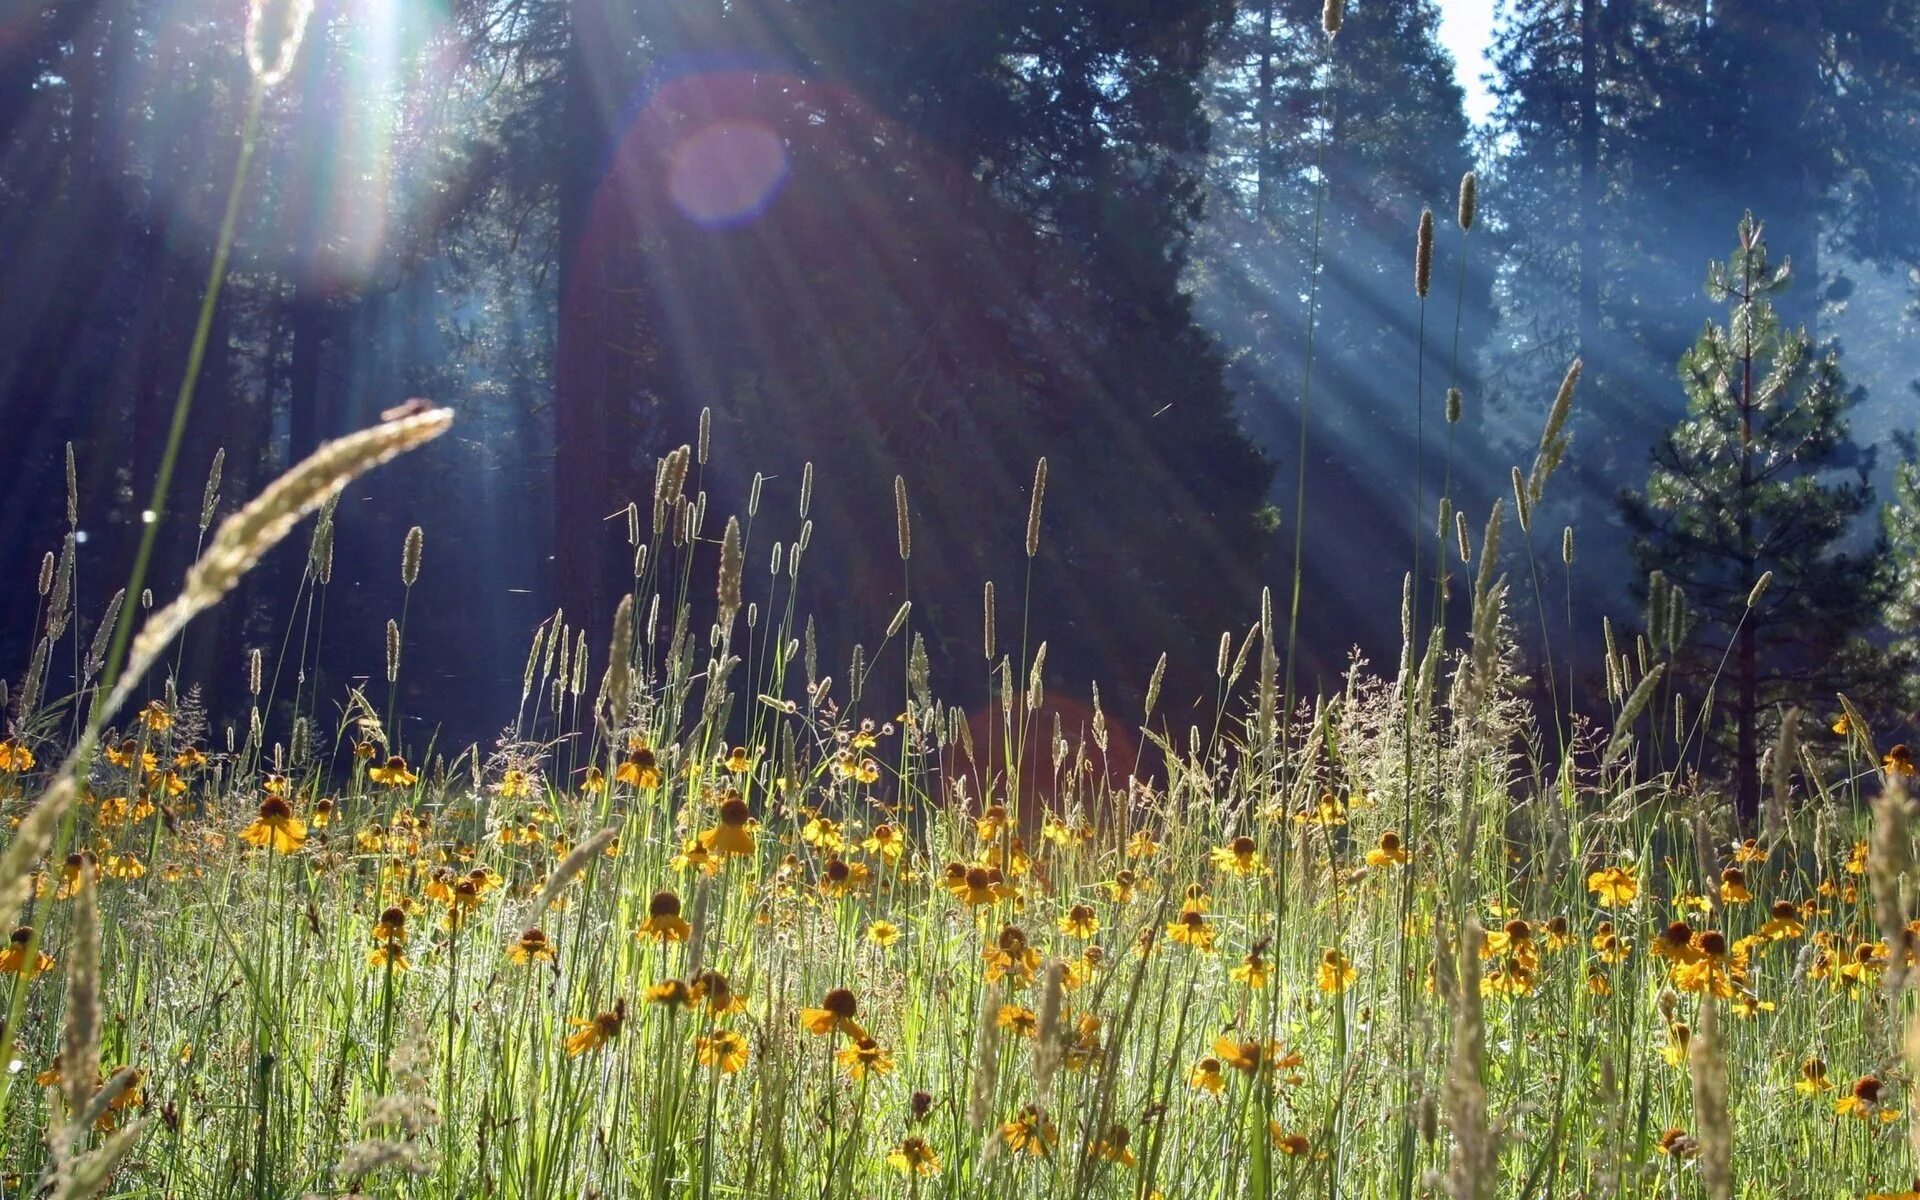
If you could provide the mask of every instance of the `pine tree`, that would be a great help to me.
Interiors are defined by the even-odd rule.
[[[1788,284],[1788,269],[1770,263],[1760,227],[1749,214],[1740,224],[1737,248],[1727,263],[1712,266],[1705,289],[1711,299],[1728,307],[1725,323],[1710,322],[1679,364],[1688,415],[1656,445],[1645,494],[1621,497],[1639,565],[1680,587],[1699,623],[1674,666],[1696,697],[1714,687],[1713,719],[1727,718],[1716,734],[1724,752],[1729,731],[1737,813],[1750,823],[1758,812],[1758,752],[1768,724],[1790,705],[1830,707],[1834,691],[1847,691],[1866,707],[1884,702],[1891,682],[1890,662],[1862,639],[1888,597],[1889,572],[1885,541],[1863,554],[1841,548],[1873,498],[1863,467],[1849,479],[1832,478],[1854,456],[1844,412],[1859,398],[1845,383],[1835,354],[1817,352],[1807,331],[1782,325],[1772,301]]]

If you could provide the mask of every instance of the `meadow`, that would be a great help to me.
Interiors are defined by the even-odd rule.
[[[311,512],[308,595],[333,585],[331,503],[351,477],[444,431],[450,413],[420,405],[329,447],[214,528],[218,478],[208,481],[202,556],[177,599],[77,644],[72,540],[41,574],[43,635],[0,754],[8,826],[0,883],[18,926],[0,962],[8,995],[4,1196],[783,1197],[1912,1197],[1910,751],[1881,745],[1845,699],[1781,734],[1761,829],[1740,831],[1713,786],[1684,769],[1702,724],[1661,693],[1663,640],[1622,637],[1607,664],[1614,723],[1596,728],[1528,703],[1500,568],[1501,508],[1478,538],[1456,538],[1473,635],[1458,647],[1435,635],[1383,677],[1358,664],[1337,694],[1292,698],[1283,610],[1221,637],[1215,703],[1196,721],[1163,702],[1155,667],[1141,708],[1067,726],[1049,713],[1044,616],[986,588],[978,660],[996,701],[984,726],[932,694],[910,603],[841,671],[791,601],[811,537],[812,473],[784,497],[759,484],[737,517],[707,510],[707,439],[664,456],[650,506],[629,510],[634,588],[608,631],[543,623],[528,651],[520,710],[495,746],[400,745],[389,689],[275,696],[298,664],[250,655],[253,721],[216,725],[165,659],[171,639]],[[1027,554],[1046,554],[1044,463],[1029,498]],[[895,484],[903,582],[914,564],[909,487]],[[77,694],[45,695],[49,660],[81,663]],[[396,557],[405,585],[430,565],[417,528]],[[905,690],[865,686],[882,655],[902,662]],[[402,624],[389,627],[388,688],[404,670]]]

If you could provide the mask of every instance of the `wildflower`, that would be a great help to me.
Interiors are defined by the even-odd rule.
[[[651,789],[659,787],[664,777],[654,752],[643,742],[633,742],[615,773],[616,782],[642,789]]]
[[[1190,1086],[1195,1089],[1215,1094],[1221,1093],[1225,1086],[1222,1064],[1217,1058],[1205,1057],[1192,1070],[1189,1075]]]
[[[838,1031],[855,1038],[865,1037],[865,1031],[855,1021],[858,1009],[857,998],[850,989],[834,988],[824,995],[818,1008],[803,1008],[799,1017],[803,1028],[813,1035],[825,1035]]]
[[[1269,1133],[1273,1146],[1283,1154],[1291,1158],[1305,1158],[1311,1153],[1311,1141],[1306,1135],[1296,1132],[1285,1132],[1276,1119],[1269,1122]]]
[[[368,965],[404,972],[410,969],[410,964],[404,953],[405,948],[407,915],[404,909],[390,906],[381,915],[371,931],[375,946],[368,954]]]
[[[1183,914],[1189,912],[1208,913],[1211,909],[1211,898],[1198,883],[1188,885],[1185,891],[1181,910]]]
[[[1760,846],[1755,838],[1747,837],[1733,845],[1733,858],[1737,864],[1750,865],[1766,862],[1769,850]]]
[[[1324,993],[1336,995],[1344,992],[1357,978],[1357,971],[1343,953],[1338,948],[1327,948],[1323,953],[1317,969],[1317,987]]]
[[[1032,1104],[1021,1109],[1016,1118],[1003,1124],[1000,1129],[1003,1140],[1010,1151],[1016,1154],[1024,1153],[1036,1157],[1049,1152],[1058,1139],[1057,1130],[1047,1116]]]
[[[134,853],[121,853],[109,856],[105,864],[105,873],[108,877],[127,880],[139,879],[147,875],[147,868]]]
[[[708,847],[703,840],[703,836],[685,839],[681,852],[671,857],[670,866],[676,871],[682,873],[697,870],[707,875],[718,875],[721,865],[720,860]]]
[[[1889,951],[1886,943],[1870,942],[1857,945],[1849,960],[1838,967],[1836,973],[1839,978],[1845,979],[1859,987],[1871,983],[1875,977],[1887,967],[1889,959]]]
[[[571,1018],[570,1022],[575,1028],[575,1032],[569,1035],[562,1044],[569,1057],[576,1057],[604,1046],[621,1033],[626,1015],[625,999],[617,999],[611,1010],[601,1012],[591,1018]]]
[[[1058,919],[1057,925],[1061,932],[1070,936],[1082,939],[1092,938],[1098,930],[1098,920],[1091,905],[1077,904],[1072,906],[1068,912]]]
[[[150,751],[143,749],[136,740],[129,738],[122,741],[117,747],[111,746],[102,751],[110,764],[128,770],[152,771],[157,765],[157,757]]]
[[[862,849],[889,865],[895,865],[900,861],[906,851],[906,839],[892,824],[882,823],[874,826],[870,834],[861,844]]]
[[[830,818],[817,814],[812,816],[802,829],[802,841],[826,853],[838,853],[845,850],[847,843],[839,825]]]
[[[1499,957],[1513,960],[1530,970],[1538,965],[1538,952],[1530,922],[1516,918],[1508,921],[1500,928],[1487,934],[1481,948],[1481,958],[1488,959]]]
[[[1000,1028],[1007,1029],[1022,1037],[1033,1037],[1037,1034],[1038,1020],[1037,1013],[1020,1005],[1008,1004],[1000,1006],[996,1015],[996,1023]]]
[[[31,749],[17,739],[0,740],[0,771],[20,772],[32,769],[35,765],[37,760]]]
[[[886,1157],[887,1164],[902,1174],[929,1177],[937,1175],[942,1168],[942,1159],[925,1140],[917,1136],[907,1136]]]
[[[418,783],[418,776],[410,770],[403,756],[393,754],[382,765],[368,769],[368,777],[374,782],[394,789],[410,787]]]
[[[43,951],[36,950],[32,958],[27,955],[28,946],[34,936],[34,929],[30,926],[20,926],[11,933],[6,950],[0,953],[0,973],[12,974],[30,980],[54,967],[57,962]]]
[[[1784,940],[1800,936],[1805,933],[1805,926],[1799,918],[1798,909],[1791,901],[1779,900],[1771,906],[1769,920],[1762,924],[1757,931],[1758,936],[1771,940]]]
[[[1683,1023],[1674,1023],[1669,1026],[1667,1041],[1660,1049],[1660,1054],[1670,1067],[1683,1068],[1687,1063],[1692,1034],[1690,1027]]]
[[[1892,746],[1882,760],[1883,771],[1890,776],[1915,776],[1916,766],[1909,747],[1902,743]]]
[[[532,777],[527,771],[517,768],[505,771],[498,787],[499,794],[504,798],[514,799],[527,797],[533,794],[534,787]]]
[[[1344,805],[1333,794],[1327,793],[1322,795],[1314,806],[1295,815],[1296,822],[1324,827],[1344,826],[1347,822]]]
[[[642,939],[651,939],[657,943],[686,942],[691,935],[691,925],[680,916],[682,908],[681,900],[673,891],[659,891],[650,900],[648,918],[640,927],[636,935]]]
[[[746,1065],[749,1055],[747,1039],[740,1033],[734,1030],[722,1029],[699,1038],[696,1045],[696,1057],[700,1065],[713,1067],[724,1074],[734,1074]]]
[[[1696,1157],[1699,1151],[1699,1142],[1680,1128],[1669,1128],[1662,1133],[1654,1148],[1662,1155],[1677,1159],[1686,1159]]]
[[[336,811],[336,802],[330,798],[322,798],[315,802],[311,816],[311,826],[316,829],[325,828],[331,824]]]
[[[1638,879],[1630,869],[1620,866],[1614,866],[1590,873],[1587,882],[1588,890],[1596,894],[1601,905],[1608,908],[1626,907],[1632,903],[1638,894]]]
[[[208,761],[206,754],[201,749],[191,746],[186,746],[176,752],[173,761],[174,768],[179,771],[193,770],[205,767]]]
[[[518,940],[509,946],[507,953],[509,960],[518,965],[532,965],[543,961],[551,963],[555,960],[555,950],[544,932],[537,928],[530,928],[521,933]]]
[[[1685,961],[1676,961],[1672,974],[1672,982],[1681,992],[1702,993],[1721,998],[1730,998],[1734,993],[1735,985],[1744,973],[1740,963],[1729,961],[1727,938],[1719,930],[1706,930],[1698,933],[1692,940],[1692,957]]]
[[[890,1053],[869,1036],[863,1036],[839,1051],[835,1057],[853,1081],[860,1081],[868,1075],[883,1076],[892,1072],[894,1068],[894,1061]]]
[[[582,773],[582,780],[581,787],[583,792],[594,793],[604,790],[605,786],[605,774],[598,766],[589,765]]]
[[[982,842],[997,840],[1007,829],[1007,810],[1003,805],[995,804],[987,807],[976,820],[976,832]]]
[[[867,927],[866,936],[871,943],[884,948],[894,945],[901,938],[901,931],[899,927],[888,921],[882,919],[871,922]]]
[[[268,848],[275,854],[289,854],[300,848],[307,836],[306,825],[293,815],[292,809],[286,800],[278,797],[270,797],[260,803],[256,819],[241,832],[241,839],[249,845]]]
[[[828,860],[823,869],[819,883],[819,889],[823,896],[832,899],[841,898],[864,886],[869,877],[869,870],[864,864],[847,862],[838,858]]]
[[[1272,972],[1271,964],[1266,961],[1258,949],[1254,949],[1244,956],[1241,964],[1231,969],[1229,975],[1233,980],[1253,989],[1260,989],[1265,987],[1271,978]]]
[[[1158,855],[1161,847],[1148,830],[1142,829],[1136,831],[1128,840],[1125,851],[1127,858],[1138,860],[1150,859]]]
[[[1129,1147],[1130,1133],[1124,1126],[1116,1124],[1110,1127],[1105,1136],[1095,1141],[1090,1151],[1094,1158],[1115,1163],[1125,1168],[1134,1168],[1137,1159]]]
[[[1862,875],[1866,873],[1869,848],[1867,840],[1861,839],[1854,844],[1846,861],[1843,868],[1848,874],[1857,875]]]
[[[1265,868],[1264,861],[1253,838],[1241,834],[1226,845],[1215,848],[1211,854],[1212,862],[1217,869],[1242,877],[1260,874]]]
[[[1800,1069],[1800,1078],[1794,1084],[1795,1090],[1804,1096],[1815,1096],[1824,1091],[1830,1090],[1834,1086],[1828,1077],[1828,1068],[1826,1063],[1818,1057],[1809,1057],[1802,1062]]]
[[[724,762],[724,766],[727,771],[734,774],[744,774],[751,770],[752,760],[747,749],[743,746],[734,746]]]
[[[1681,964],[1693,961],[1698,953],[1694,944],[1694,931],[1683,919],[1669,924],[1653,942],[1651,953],[1676,964]]]
[[[1014,889],[1004,883],[1000,872],[996,869],[975,866],[966,870],[959,887],[949,887],[953,894],[962,902],[972,907],[996,904],[1014,894]]]
[[[1136,891],[1145,889],[1145,883],[1137,878],[1133,870],[1123,869],[1116,873],[1114,878],[1103,885],[1110,899],[1117,904],[1127,904],[1133,899]]]
[[[1851,722],[1844,712],[1833,720],[1830,727],[1833,733],[1840,736],[1846,736],[1852,732]]]
[[[644,995],[644,1002],[676,1010],[690,1008],[696,1001],[692,989],[684,982],[678,979],[669,979],[650,986]]]
[[[1386,869],[1394,866],[1407,864],[1410,860],[1410,854],[1403,845],[1399,833],[1390,830],[1382,833],[1375,847],[1367,851],[1364,862],[1372,869]]]
[[[1182,913],[1179,919],[1166,927],[1170,940],[1187,945],[1198,951],[1209,952],[1213,951],[1216,934],[1214,928],[1208,923],[1204,911],[1190,910]]]
[[[1723,903],[1730,905],[1741,905],[1749,903],[1753,900],[1753,896],[1747,885],[1744,871],[1738,867],[1730,866],[1722,871],[1719,891]]]
[[[1850,1116],[1867,1121],[1877,1119],[1883,1122],[1890,1122],[1898,1119],[1900,1111],[1885,1102],[1885,1084],[1875,1076],[1867,1075],[1856,1080],[1847,1094],[1834,1104],[1836,1115]]]

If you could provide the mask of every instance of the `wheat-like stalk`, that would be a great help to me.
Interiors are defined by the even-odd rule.
[[[340,493],[353,478],[444,433],[452,425],[453,410],[441,408],[399,417],[328,443],[267,487],[264,492],[221,524],[208,548],[189,571],[181,596],[151,616],[133,642],[131,657],[97,719],[103,722],[121,705],[171,641],[199,614],[222,599],[269,549],[278,544],[301,519]]]

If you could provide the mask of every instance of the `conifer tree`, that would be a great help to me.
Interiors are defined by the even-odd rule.
[[[1888,598],[1891,574],[1884,540],[1860,554],[1842,547],[1873,497],[1844,416],[1859,395],[1845,383],[1835,354],[1817,351],[1806,330],[1783,326],[1772,300],[1788,283],[1788,268],[1770,263],[1760,226],[1749,214],[1740,222],[1737,247],[1729,260],[1711,267],[1705,289],[1712,300],[1727,307],[1725,322],[1710,322],[1679,364],[1688,415],[1656,444],[1645,492],[1621,497],[1641,569],[1660,572],[1683,591],[1698,623],[1674,666],[1696,698],[1711,687],[1715,697],[1707,715],[1734,788],[1737,812],[1748,823],[1758,814],[1758,753],[1768,725],[1791,705],[1830,709],[1835,691],[1847,691],[1864,708],[1886,702],[1896,665],[1861,638]]]

